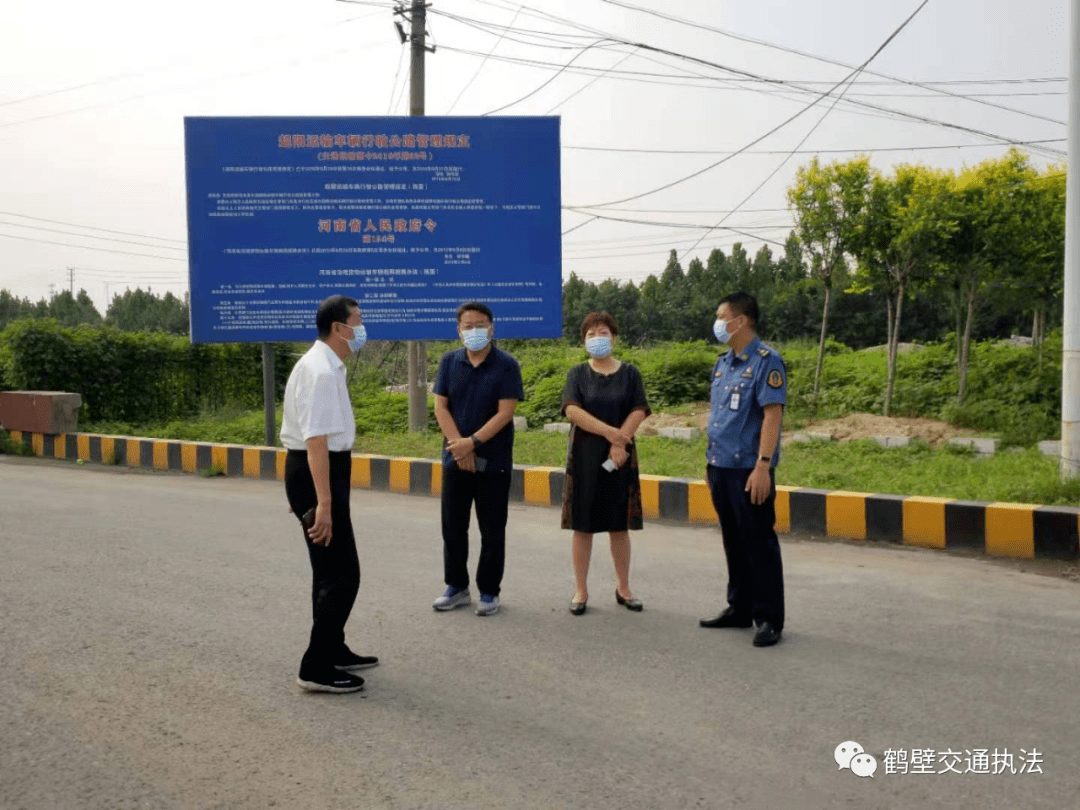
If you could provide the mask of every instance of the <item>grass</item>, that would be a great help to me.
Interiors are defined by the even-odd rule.
[[[918,441],[904,448],[883,448],[869,440],[840,443],[791,444],[783,447],[776,478],[777,484],[887,494],[937,496],[988,502],[998,501],[1080,506],[1080,478],[1063,484],[1059,477],[1057,460],[1032,449],[1006,451],[981,459],[965,448],[946,446],[936,449]],[[262,410],[247,412],[228,411],[159,425],[132,425],[120,423],[89,424],[82,427],[83,432],[260,445],[265,441]],[[639,461],[642,473],[695,479],[704,477],[705,438],[690,442],[645,435],[638,440]],[[398,457],[439,458],[442,437],[434,431],[418,433],[374,433],[357,436],[355,452]],[[515,461],[520,464],[561,467],[565,465],[567,436],[530,431],[516,434]]]

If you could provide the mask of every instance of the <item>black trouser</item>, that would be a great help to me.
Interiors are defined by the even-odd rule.
[[[775,530],[775,485],[772,470],[770,474],[771,490],[764,503],[757,505],[751,504],[750,493],[745,491],[747,480],[752,470],[707,466],[707,477],[714,507],[719,517],[729,576],[727,595],[729,605],[741,616],[752,618],[755,622],[768,621],[779,631],[783,628],[785,615],[782,562],[779,542]]]
[[[477,586],[481,594],[499,595],[505,560],[505,540],[511,472],[504,471],[476,473],[460,471],[454,463],[443,465],[441,504],[444,551],[444,578],[447,585],[457,589],[469,586],[468,559],[468,533],[472,506],[475,502],[481,541],[481,549],[476,577]]]
[[[303,529],[312,571],[312,605],[313,621],[309,645],[301,661],[300,674],[312,674],[333,665],[338,656],[345,650],[344,629],[359,588],[360,570],[351,520],[349,502],[351,491],[351,452],[329,452],[329,465],[331,496],[332,539],[328,546],[315,545]],[[297,517],[301,516],[318,502],[305,451],[290,450],[287,455],[285,470],[285,486],[288,503]]]

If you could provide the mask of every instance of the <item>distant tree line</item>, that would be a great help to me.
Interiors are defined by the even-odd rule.
[[[94,325],[111,325],[123,331],[144,331],[183,335],[189,334],[189,302],[186,294],[182,299],[167,291],[163,296],[139,288],[114,295],[103,318],[84,288],[74,295],[67,290],[35,303],[26,298],[19,298],[6,289],[0,289],[0,330],[12,322],[24,319],[55,319],[61,326]]]

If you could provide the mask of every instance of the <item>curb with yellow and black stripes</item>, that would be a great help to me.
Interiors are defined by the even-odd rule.
[[[974,502],[947,498],[890,495],[777,486],[777,530],[856,540],[870,539],[922,547],[979,552],[994,556],[1075,560],[1080,558],[1080,508],[1031,504]],[[11,440],[31,448],[35,456],[194,473],[213,471],[229,476],[283,480],[286,450],[276,448],[76,433],[56,435],[10,431]],[[353,487],[432,496],[441,494],[442,464],[437,460],[354,454],[352,460]],[[716,524],[717,519],[705,481],[640,475],[644,518],[694,524]],[[563,468],[514,466],[510,500],[541,506],[560,505],[563,496],[564,472]]]

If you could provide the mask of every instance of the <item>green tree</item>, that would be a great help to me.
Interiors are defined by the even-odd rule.
[[[946,277],[957,317],[958,331],[957,363],[959,375],[957,402],[964,400],[973,327],[979,309],[988,299],[1009,292],[1012,277],[1020,276],[1030,253],[1030,242],[1026,237],[1036,206],[1038,173],[1019,150],[1012,149],[1003,158],[987,160],[956,175],[952,181],[947,217],[951,218],[949,246],[950,271]]]
[[[6,289],[0,289],[0,329],[4,329],[11,322],[35,316],[35,307],[27,298],[20,299]]]
[[[950,225],[944,214],[949,181],[948,174],[907,164],[897,167],[890,178],[874,172],[853,252],[859,258],[854,291],[861,292],[872,290],[883,295],[886,302],[886,386],[883,413],[889,415],[894,390],[898,347],[905,302],[912,284],[934,264],[950,234]]]
[[[47,317],[54,318],[63,326],[75,326],[83,324],[99,325],[103,318],[84,289],[80,289],[78,296],[73,296],[70,291],[65,290],[53,296],[49,301],[47,307]]]
[[[106,315],[106,323],[124,331],[159,331],[174,334],[187,334],[189,330],[189,309],[187,297],[182,301],[170,292],[163,297],[156,296],[149,288],[146,292],[138,288],[114,296]]]
[[[824,288],[819,344],[813,391],[817,396],[823,363],[834,276],[845,263],[845,256],[852,247],[866,202],[871,176],[871,170],[868,157],[858,157],[844,163],[837,161],[823,167],[817,158],[797,171],[795,183],[788,191],[789,204],[796,222],[795,230],[802,246],[808,254],[811,273]]]

